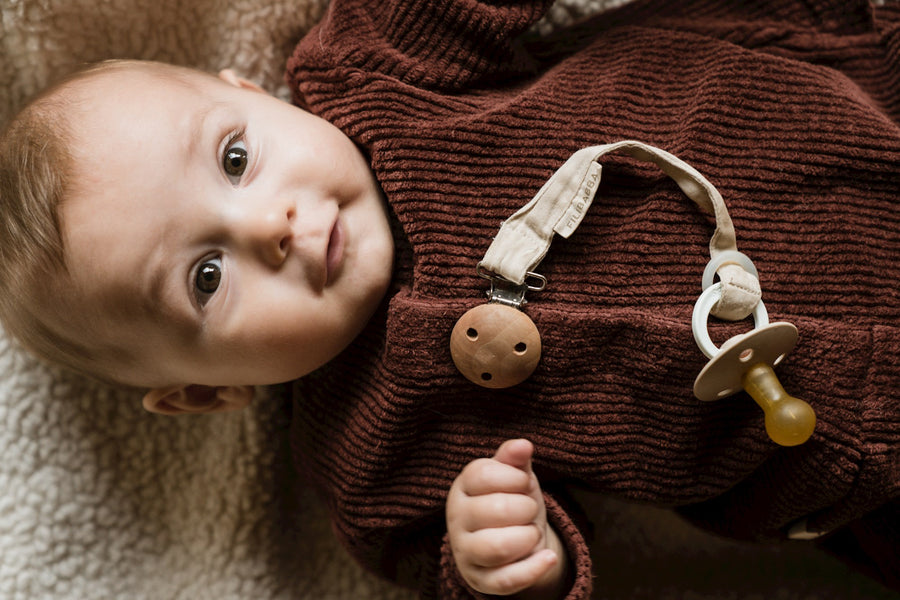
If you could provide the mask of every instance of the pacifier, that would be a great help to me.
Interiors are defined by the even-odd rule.
[[[704,273],[702,285],[704,290],[695,304],[692,317],[692,329],[696,343],[704,354],[711,359],[696,378],[693,390],[696,397],[703,401],[714,401],[745,390],[764,411],[766,432],[773,441],[782,446],[794,446],[804,443],[813,433],[817,417],[808,403],[786,393],[773,369],[793,350],[799,337],[795,325],[784,322],[769,324],[767,312],[761,298],[753,309],[754,330],[730,338],[717,348],[707,332],[707,320],[711,310],[722,298],[723,286],[722,282],[712,283],[714,273],[718,267],[732,261],[756,277],[757,271],[749,258],[738,251],[723,252],[715,261],[711,261]]]

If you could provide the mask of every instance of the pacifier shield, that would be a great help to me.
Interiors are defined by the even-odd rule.
[[[451,333],[451,355],[459,371],[469,380],[483,387],[496,389],[510,387],[522,382],[530,376],[539,362],[541,351],[540,335],[535,325],[527,315],[518,309],[498,303],[488,303],[472,308],[458,320]]]

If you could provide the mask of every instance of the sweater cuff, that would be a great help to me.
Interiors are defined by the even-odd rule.
[[[572,519],[557,501],[545,491],[544,498],[548,522],[557,534],[567,553],[568,571],[572,584],[564,600],[590,600],[592,588],[591,560],[588,546],[581,532]],[[440,597],[452,600],[463,600],[473,598],[477,600],[496,600],[497,596],[482,594],[470,588],[457,570],[447,534],[445,534],[441,552],[440,577],[444,583]]]
[[[572,585],[565,600],[585,600],[591,598],[592,588],[592,565],[589,548],[582,533],[568,513],[563,508],[553,497],[545,493],[544,497],[548,521],[551,527],[555,530],[566,550],[567,554],[569,576],[572,581]]]

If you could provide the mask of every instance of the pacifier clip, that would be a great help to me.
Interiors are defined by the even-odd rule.
[[[815,413],[805,401],[787,395],[772,369],[795,347],[798,335],[795,325],[784,322],[770,324],[761,294],[757,270],[749,258],[737,250],[734,227],[720,193],[698,171],[672,154],[641,142],[628,140],[611,144],[588,147],[575,152],[546,182],[531,201],[504,222],[476,270],[477,275],[490,281],[488,303],[469,310],[458,320],[451,334],[451,355],[456,366],[467,379],[486,388],[508,388],[528,379],[540,360],[541,342],[537,327],[521,309],[526,304],[525,293],[543,290],[548,281],[534,270],[547,253],[555,233],[567,238],[577,229],[592,202],[600,182],[602,168],[598,160],[607,153],[623,153],[641,161],[653,163],[674,180],[686,196],[715,218],[716,227],[709,244],[710,259],[701,278],[702,292],[694,306],[691,325],[697,346],[710,360],[694,381],[694,396],[703,401],[714,401],[745,390],[765,412],[765,428],[772,441],[788,447],[806,442],[815,428]],[[708,315],[735,322],[753,315],[755,329],[728,339],[719,349],[711,340],[707,330]]]

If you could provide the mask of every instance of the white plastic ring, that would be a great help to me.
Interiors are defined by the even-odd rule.
[[[723,284],[719,282],[704,290],[696,302],[692,313],[692,328],[695,341],[704,354],[711,359],[719,352],[719,348],[713,343],[709,335],[707,325],[710,312],[713,306],[721,299],[723,291]],[[752,313],[754,320],[754,329],[759,329],[768,325],[769,321],[767,311],[761,299],[756,305]]]
[[[758,279],[758,272],[752,261],[744,254],[735,250],[727,250],[719,253],[706,265],[702,278],[702,289],[707,291],[713,284],[717,269],[726,264],[737,264]]]

